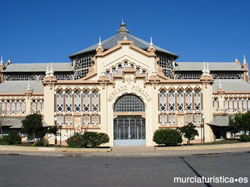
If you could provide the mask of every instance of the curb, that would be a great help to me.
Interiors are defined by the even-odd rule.
[[[112,148],[65,148],[59,147],[61,148],[53,147],[35,147],[19,146],[1,145],[0,146],[0,151],[14,151],[31,152],[70,152],[74,153],[83,152],[108,152],[112,151]]]
[[[192,145],[188,146],[170,147],[155,147],[155,150],[158,151],[179,151],[184,150],[182,151],[191,150],[208,150],[223,149],[227,149],[244,148],[250,148],[250,142],[246,142],[242,143],[238,143],[224,144],[206,145]]]

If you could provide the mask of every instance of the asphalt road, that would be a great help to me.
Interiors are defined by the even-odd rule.
[[[234,179],[240,177],[248,177],[244,179],[250,180],[250,152],[243,152],[241,153],[211,154],[207,155],[196,155],[180,157],[55,157],[33,156],[0,155],[0,186],[8,186],[12,187],[17,186],[35,187],[46,186],[74,187],[77,186],[92,187],[99,186],[106,187],[131,186],[138,187],[143,186],[147,187],[184,186],[228,186],[228,184],[217,184],[213,183],[197,184],[190,183],[186,184],[174,183],[174,177],[203,177],[215,176],[218,177],[234,177]],[[236,182],[229,186],[250,186],[250,181],[246,184]]]

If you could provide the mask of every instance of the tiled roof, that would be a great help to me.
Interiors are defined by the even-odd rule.
[[[209,67],[210,71],[244,71],[241,67],[241,65],[237,64],[234,62],[208,62]],[[203,67],[203,62],[176,62],[175,71],[202,71]]]
[[[150,43],[134,36],[126,32],[120,32],[115,35],[103,41],[102,42],[102,46],[104,49],[105,50],[109,49],[117,45],[117,42],[124,39],[125,35],[127,38],[127,39],[134,42],[134,45],[142,49],[147,50],[149,46]],[[95,44],[91,46],[80,51],[76,53],[71,55],[70,57],[73,57],[77,55],[93,51],[95,51],[98,45],[99,44]],[[176,57],[178,57],[177,55],[171,52],[159,47],[155,45],[154,46],[155,50],[160,52],[167,53]]]
[[[219,89],[218,88],[221,81],[221,86],[224,91],[229,92],[250,92],[250,84],[245,81],[237,79],[230,79],[224,80],[226,79],[218,80],[218,79],[214,81],[213,87],[213,91],[215,92]]]
[[[4,72],[46,72],[47,68],[47,64],[50,70],[51,64],[51,63],[13,63],[9,65],[8,65]],[[71,63],[52,63],[53,70],[55,72],[66,72],[73,71],[73,68]]]
[[[22,93],[26,92],[28,83],[28,81],[4,81],[4,82],[0,84],[0,93]],[[43,86],[41,81],[29,81],[30,86],[33,91],[33,93],[43,93]]]

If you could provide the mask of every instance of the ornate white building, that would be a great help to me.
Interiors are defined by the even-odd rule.
[[[56,124],[62,126],[62,142],[72,135],[77,132],[91,131],[106,132],[110,138],[109,146],[150,146],[154,145],[153,138],[154,131],[160,128],[174,128],[183,126],[190,122],[194,123],[200,135],[193,142],[201,142],[203,138],[208,142],[226,137],[225,128],[228,124],[228,115],[232,115],[238,112],[245,112],[250,109],[250,88],[247,63],[245,57],[242,64],[236,59],[235,62],[215,62],[211,63],[197,62],[176,62],[177,55],[153,44],[152,40],[148,42],[131,35],[123,22],[116,35],[103,41],[99,38],[99,43],[78,52],[70,56],[71,63],[29,63],[23,64],[0,61],[0,122],[2,126],[2,133],[6,133],[12,129],[16,130],[21,128],[21,120],[28,114],[40,112],[44,119],[44,125],[51,126]]]

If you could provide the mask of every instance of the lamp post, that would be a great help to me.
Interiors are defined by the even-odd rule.
[[[61,133],[62,125],[59,125],[60,133],[60,146],[62,146],[62,142]]]
[[[58,118],[56,116],[54,119],[54,125],[57,126],[57,122]],[[57,146],[57,135],[55,135],[55,143]]]
[[[205,122],[206,116],[204,115],[202,116],[203,122],[203,143],[205,143]]]

